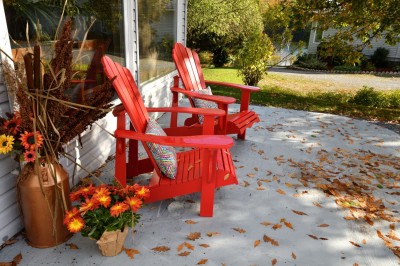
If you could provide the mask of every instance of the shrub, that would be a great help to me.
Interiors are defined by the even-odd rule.
[[[361,69],[360,67],[356,66],[343,65],[341,66],[336,66],[332,69],[335,70],[340,71],[353,72],[360,71]]]
[[[317,51],[318,57],[332,66],[345,65],[353,65],[361,63],[363,56],[364,55],[353,46],[347,43],[342,40],[328,40],[330,41],[323,42],[319,45]]]
[[[321,70],[326,70],[327,68],[327,63],[325,62],[320,61],[316,55],[307,55],[303,56],[300,56],[298,59],[298,65],[305,68]]]
[[[389,52],[389,50],[385,48],[381,47],[380,47],[376,49],[374,53],[371,57],[371,61],[374,63],[375,67],[386,67],[388,63],[387,59]]]
[[[229,55],[225,47],[220,47],[214,50],[213,51],[213,63],[215,67],[222,67],[227,63],[229,62]]]
[[[393,109],[400,108],[400,91],[397,90],[392,92],[375,91],[374,88],[365,86],[360,90],[359,90],[350,102],[361,105],[374,107],[381,108],[391,108]]]
[[[212,54],[210,52],[204,51],[199,52],[198,54],[201,64],[207,65],[211,65],[212,63]]]
[[[236,63],[239,68],[239,75],[242,76],[244,83],[248,85],[256,86],[266,72],[268,68],[268,64],[269,60],[273,53],[274,49],[273,45],[269,38],[266,34],[260,33],[255,33],[248,38],[248,39],[244,41],[241,49],[239,49],[236,59]]]
[[[392,68],[394,69],[392,70],[396,71],[400,71],[400,65],[398,65]]]

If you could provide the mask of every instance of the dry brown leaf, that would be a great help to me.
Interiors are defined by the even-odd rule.
[[[246,181],[243,181],[243,184],[240,184],[244,187],[246,187],[250,186],[250,183]]]
[[[185,242],[181,244],[177,247],[177,252],[178,252],[182,251],[183,247],[184,249],[185,243]]]
[[[228,172],[224,177],[224,181],[228,179],[230,175]]]
[[[395,224],[393,223],[390,224],[390,229],[393,230],[395,230]]]
[[[271,262],[272,266],[276,265],[277,261],[277,260],[275,257],[274,260],[273,258]]]
[[[262,191],[260,190],[264,190],[266,189],[262,186],[261,186],[257,187],[256,191],[257,190]]]
[[[251,178],[252,178],[256,175],[253,173],[248,173],[247,176]]]
[[[132,249],[128,249],[124,248],[125,253],[133,260],[135,255],[137,254],[141,254],[140,253],[138,250]]]
[[[363,238],[362,242],[365,246],[367,243],[368,242],[364,239]]]
[[[197,264],[198,265],[203,265],[207,263],[208,261],[208,259],[204,259],[200,260]]]
[[[204,248],[207,248],[211,246],[207,244],[200,244],[198,245]]]
[[[314,205],[317,207],[322,208],[322,204],[321,206],[318,202],[313,202],[313,206]]]
[[[186,256],[190,255],[191,252],[187,251],[185,251],[180,253],[179,252],[178,256]]]
[[[247,231],[241,228],[231,228],[234,230],[240,233],[241,233],[241,234],[246,232]]]
[[[400,238],[396,236],[395,231],[393,230],[391,230],[389,234],[387,236],[392,239],[398,241],[400,241]]]
[[[195,247],[189,243],[185,242],[183,243],[188,249],[193,250],[195,249]]]
[[[66,243],[66,247],[67,246],[71,249],[75,250],[79,249],[77,245],[72,243]]]
[[[210,237],[217,236],[221,234],[218,232],[207,232],[207,236]]]
[[[188,224],[196,224],[198,223],[192,220],[186,220],[185,223]]]
[[[254,243],[254,245],[252,246],[256,247],[260,245],[261,241],[259,240],[255,240]]]
[[[286,195],[286,192],[282,191],[284,190],[279,189],[275,191],[282,195]]]
[[[281,228],[283,226],[280,224],[274,224],[276,225],[272,226],[272,229],[276,230]]]
[[[318,237],[314,236],[316,235],[307,234],[308,236],[316,240],[318,240]]]
[[[298,258],[297,257],[295,253],[293,251],[291,255],[294,260]]]
[[[301,215],[309,215],[305,213],[300,211],[295,210],[291,210],[296,214]]]
[[[265,226],[273,225],[272,224],[272,223],[266,221],[259,223]]]
[[[170,250],[170,248],[166,246],[158,246],[151,249],[154,251],[161,252],[165,252]]]
[[[357,263],[353,263],[353,266],[359,266],[359,264]]]
[[[18,240],[14,238],[12,238],[8,240],[6,241],[5,241],[3,245],[6,246],[11,245],[17,242],[18,242]]]
[[[293,230],[294,230],[294,229],[291,223],[286,221],[284,221],[285,226]]]
[[[270,243],[275,246],[279,246],[279,245],[278,241],[275,240],[271,238],[266,235],[264,235],[263,238],[264,242],[266,242]]]
[[[352,241],[349,241],[351,244],[357,247],[362,247],[360,245]]]
[[[318,238],[321,240],[328,240],[328,238],[322,237]]]
[[[328,227],[331,225],[327,224],[322,224],[318,225],[318,227]]]
[[[201,233],[199,232],[191,232],[193,233],[189,233],[187,236],[187,239],[194,241],[199,238],[201,237]]]

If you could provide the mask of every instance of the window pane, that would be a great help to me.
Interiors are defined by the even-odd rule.
[[[172,60],[172,50],[173,44],[176,40],[176,0],[160,0],[156,1],[152,0],[138,0],[138,7],[139,29],[139,58],[140,69],[139,74],[141,83],[151,80],[164,75],[176,69]]]
[[[123,0],[70,0],[66,8],[65,17],[68,16],[72,18],[74,30],[74,64],[73,68],[75,72],[74,79],[74,85],[69,92],[72,101],[82,102],[90,93],[93,88],[105,80],[100,61],[102,55],[107,54],[120,63],[125,64],[125,52],[123,18]],[[22,60],[22,55],[28,46],[27,36],[32,46],[36,39],[40,39],[44,55],[51,55],[48,51],[52,49],[52,45],[62,12],[64,1],[44,0],[33,1],[19,0],[4,0],[7,24],[10,35],[14,60]]]

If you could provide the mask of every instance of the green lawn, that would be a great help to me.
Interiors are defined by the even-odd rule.
[[[351,103],[351,100],[356,92],[352,91],[334,91],[325,92],[316,87],[315,81],[295,80],[291,82],[290,77],[284,77],[277,74],[269,74],[260,82],[261,92],[253,93],[251,97],[252,104],[279,107],[291,109],[311,111],[334,114],[370,120],[388,121],[398,123],[400,123],[400,108],[379,108],[363,105]],[[204,75],[206,80],[224,81],[243,84],[241,78],[237,76],[237,70],[230,68],[204,68]],[[217,95],[222,95],[234,97],[240,100],[240,91],[214,86],[213,93]],[[400,100],[400,94],[396,93],[396,100]],[[288,84],[297,84],[292,87],[288,87]]]

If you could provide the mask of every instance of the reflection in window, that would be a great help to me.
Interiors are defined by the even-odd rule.
[[[164,75],[174,70],[175,67],[172,61],[172,50],[173,44],[176,40],[176,0],[160,0],[156,1],[152,0],[138,0],[139,36],[139,57],[140,70],[139,74],[141,83],[151,80]]]
[[[78,102],[82,102],[86,96],[90,93],[93,88],[104,81],[103,69],[100,62],[102,55],[107,54],[120,63],[125,64],[125,52],[123,18],[123,0],[75,0],[67,2],[66,11],[64,15],[72,18],[74,27],[74,61],[75,63],[73,67],[76,72],[74,76],[73,86],[69,92],[72,100]],[[18,61],[22,60],[22,56],[30,45],[34,44],[35,40],[39,39],[41,43],[44,55],[48,54],[54,39],[58,25],[62,12],[64,1],[44,0],[29,1],[23,0],[3,0],[4,5],[8,29],[11,40],[13,60]]]

